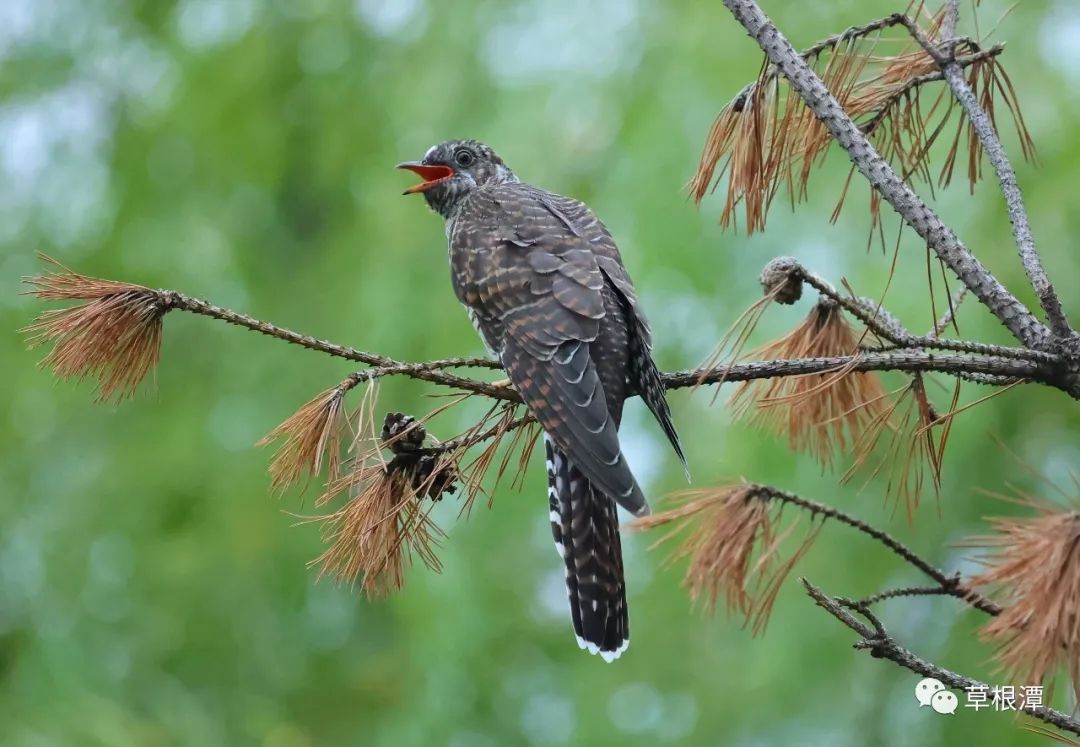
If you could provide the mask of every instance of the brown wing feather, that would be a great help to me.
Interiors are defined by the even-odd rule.
[[[671,416],[660,375],[651,354],[652,343],[650,326],[637,300],[633,284],[622,263],[621,257],[613,238],[603,223],[587,205],[575,199],[530,188],[543,195],[543,202],[575,226],[579,235],[588,242],[603,275],[614,287],[626,307],[628,320],[632,317],[637,324],[630,324],[628,339],[630,350],[630,380],[635,391],[640,395],[663,429],[689,477],[685,456]]]
[[[451,237],[453,271],[459,297],[477,311],[478,324],[488,339],[502,332],[502,338],[494,346],[512,383],[558,448],[567,453],[590,482],[637,514],[648,506],[621,452],[617,434],[617,423],[608,410],[607,398],[590,351],[605,316],[605,277],[591,248],[523,184],[508,184],[468,203]]]
[[[570,341],[563,344],[549,362],[542,361],[529,353],[510,333],[504,340],[502,363],[511,381],[548,436],[560,450],[570,455],[574,463],[592,484],[636,515],[647,509],[646,502],[621,452],[615,422],[608,412],[604,392],[594,364],[589,358],[587,343]]]
[[[595,254],[599,267],[611,281],[622,296],[626,299],[643,334],[646,344],[651,346],[651,334],[649,324],[637,301],[636,294],[633,284],[622,263],[621,257],[614,239],[604,224],[587,205],[576,199],[529,187],[533,191],[542,195],[545,203],[573,224],[582,238],[587,241],[591,252]]]

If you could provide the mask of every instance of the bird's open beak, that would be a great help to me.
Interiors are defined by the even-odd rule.
[[[428,165],[418,161],[399,163],[397,168],[412,171],[426,180],[405,190],[403,194],[410,194],[423,192],[431,188],[440,182],[453,176],[455,172],[449,166],[441,165]]]

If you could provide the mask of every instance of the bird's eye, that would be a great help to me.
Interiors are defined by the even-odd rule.
[[[468,167],[474,162],[475,157],[471,151],[465,148],[459,148],[454,155],[455,160],[458,165],[462,167]]]

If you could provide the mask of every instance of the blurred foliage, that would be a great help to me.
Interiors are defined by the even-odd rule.
[[[836,281],[843,275],[865,296],[882,292],[889,258],[867,248],[862,184],[836,226],[827,221],[848,170],[842,153],[831,156],[806,205],[773,213],[767,233],[752,238],[719,231],[719,196],[695,211],[682,191],[716,111],[759,71],[760,54],[717,1],[425,0],[4,0],[0,7],[0,344],[5,378],[0,404],[0,739],[3,745],[383,745],[612,744],[857,745],[1036,744],[1008,715],[965,711],[946,718],[915,706],[916,675],[851,651],[851,634],[812,606],[793,578],[782,591],[770,627],[756,640],[736,621],[689,611],[678,569],[663,568],[646,535],[626,538],[634,646],[613,666],[577,651],[566,616],[561,567],[551,549],[539,452],[522,492],[502,490],[489,510],[457,522],[453,500],[441,508],[444,572],[414,568],[403,593],[379,605],[315,578],[304,565],[322,550],[318,529],[296,519],[312,512],[310,495],[271,496],[265,471],[271,453],[252,444],[308,398],[340,380],[350,366],[204,319],[174,314],[167,319],[162,366],[131,402],[95,407],[90,385],[56,384],[16,333],[40,308],[19,292],[19,277],[37,272],[40,249],[83,272],[182,290],[294,328],[404,359],[482,353],[449,288],[441,223],[419,201],[399,196],[409,178],[391,168],[444,138],[470,136],[490,142],[524,179],[587,200],[614,231],[654,326],[659,361],[666,370],[696,365],[757,293],[756,272],[772,256],[788,253]],[[974,568],[955,541],[986,529],[982,516],[1016,510],[979,493],[1010,483],[1045,490],[989,437],[995,434],[1035,471],[1061,483],[1080,458],[1079,410],[1058,392],[1033,387],[1013,390],[957,419],[938,503],[925,500],[913,528],[883,504],[880,485],[837,487],[837,477],[731,417],[708,391],[671,396],[698,487],[743,475],[839,505],[894,532],[945,567]],[[1080,17],[1074,2],[1017,4],[996,31],[1043,161],[1017,165],[1045,260],[1076,320],[1080,205],[1075,173],[1080,162]],[[972,633],[981,620],[951,600],[898,600],[883,607],[886,622],[901,640],[944,666],[997,683],[989,651]],[[855,596],[922,579],[862,538],[829,526],[798,570],[831,592]],[[978,255],[1031,304],[997,188],[984,181],[971,197],[963,185],[936,193],[936,204]],[[899,8],[902,2],[844,0],[830,3],[764,3],[797,46]],[[655,499],[685,484],[658,430],[634,402],[623,435],[634,467]],[[888,305],[916,331],[931,326],[924,249],[906,232]],[[431,386],[395,381],[382,387],[382,407],[421,414],[439,403]],[[959,315],[964,335],[1006,342],[1006,332],[970,300]],[[806,313],[803,306],[769,312],[755,342],[776,337]],[[483,408],[476,401],[443,419],[444,436],[463,426]],[[1009,4],[983,0],[979,28],[990,30]],[[930,390],[946,406],[948,385]],[[964,402],[986,393],[968,385]]]

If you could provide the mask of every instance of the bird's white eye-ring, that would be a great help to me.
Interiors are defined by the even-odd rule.
[[[473,153],[468,148],[460,148],[455,151],[454,156],[455,161],[460,167],[464,167],[466,168],[473,164],[475,157]]]

